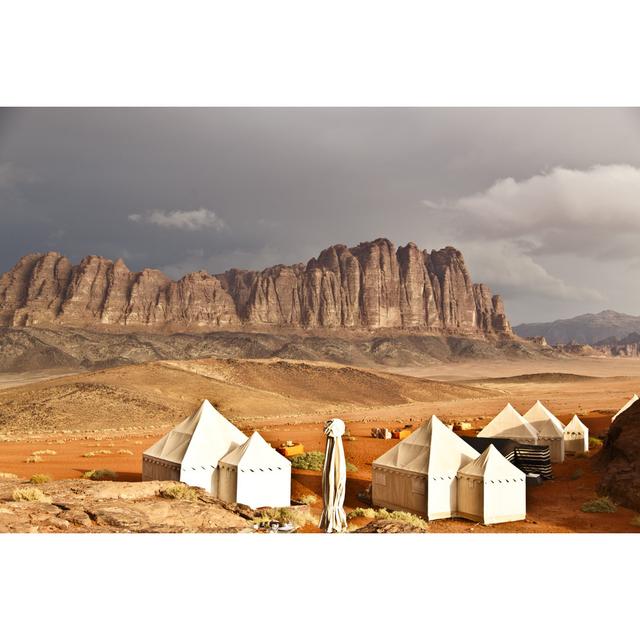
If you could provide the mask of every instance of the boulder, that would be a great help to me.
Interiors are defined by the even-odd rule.
[[[640,401],[636,401],[612,423],[603,447],[596,462],[603,467],[603,475],[599,487],[599,492],[610,497],[623,506],[640,511]]]

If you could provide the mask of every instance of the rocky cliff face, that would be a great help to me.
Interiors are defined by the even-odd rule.
[[[511,330],[500,296],[493,296],[485,285],[472,283],[461,253],[452,247],[430,252],[420,250],[412,243],[397,249],[385,238],[351,248],[341,245],[330,247],[305,265],[275,266],[259,272],[234,269],[216,276],[203,272],[191,273],[175,282],[153,268],[133,273],[122,262],[89,255],[74,267],[66,257],[54,252],[26,256],[0,278],[0,326],[59,325],[81,327],[109,326],[166,330],[259,327],[394,329],[416,330],[438,334],[510,334]]]
[[[613,422],[606,439],[599,461],[603,468],[603,476],[598,489],[603,495],[607,495],[624,506],[636,510],[640,510],[640,401],[636,401]]]

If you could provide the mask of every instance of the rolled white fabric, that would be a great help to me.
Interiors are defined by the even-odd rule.
[[[344,531],[347,526],[346,515],[343,508],[346,489],[346,463],[342,440],[342,436],[345,432],[345,425],[343,421],[336,418],[325,422],[324,432],[327,437],[322,481],[323,501],[324,505],[320,520],[319,527],[328,533]]]

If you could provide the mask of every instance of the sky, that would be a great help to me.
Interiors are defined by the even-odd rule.
[[[368,108],[0,109],[0,272],[6,271],[25,253],[56,250],[77,262],[88,253],[123,259],[131,269],[159,268],[174,278],[200,268],[216,274],[232,267],[260,269],[274,264],[304,262],[332,244],[351,245],[385,236],[398,245],[411,241],[428,250],[450,245],[462,250],[474,282],[483,282],[503,296],[512,323],[545,321],[608,309],[640,315],[640,109],[536,108]]]

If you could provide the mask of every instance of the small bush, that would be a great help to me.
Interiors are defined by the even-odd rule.
[[[617,507],[615,503],[610,498],[605,496],[606,497],[600,497],[586,502],[581,506],[581,511],[588,513],[612,513],[616,511]]]
[[[35,485],[39,484],[43,484],[47,483],[51,481],[51,479],[48,475],[42,474],[33,474],[29,480],[30,483]]]
[[[310,494],[308,494],[303,496],[298,500],[304,504],[308,505],[312,505],[316,503],[318,499],[316,495]]]
[[[17,475],[12,473],[6,472],[0,472],[0,479],[17,479],[18,477]]]
[[[105,449],[101,449],[94,452],[97,455],[111,455],[111,450]]]
[[[595,448],[600,447],[604,444],[603,443],[602,439],[592,436],[590,437],[589,438],[589,444],[590,448]]]
[[[319,451],[312,451],[290,457],[292,468],[298,469],[320,471],[322,470],[324,462],[324,453]],[[348,461],[346,463],[347,472],[348,471],[352,472],[357,471],[357,467]]]
[[[108,469],[100,469],[98,470],[92,470],[88,471],[83,474],[83,478],[97,481],[106,480],[115,480],[117,476],[116,472]]]
[[[195,501],[198,497],[198,493],[194,488],[187,485],[175,483],[160,490],[159,495],[164,498],[189,501]]]
[[[45,449],[47,450],[42,450],[34,451],[32,455],[36,456],[43,455],[57,455],[57,453],[55,450]]]
[[[82,457],[88,458],[89,457],[93,457],[97,454],[94,452],[90,451],[83,454],[82,453]]]
[[[261,510],[258,516],[254,520],[255,523],[270,522],[274,520],[282,524],[290,523],[297,527],[301,527],[307,524],[313,524],[317,525],[317,518],[312,515],[309,511],[283,507],[285,508],[269,508]]]
[[[29,456],[25,461],[27,463],[38,463],[43,461],[42,457],[35,455],[31,455],[33,456]]]
[[[134,455],[132,451],[127,449],[120,449],[116,452],[119,454],[126,455]]]
[[[368,508],[358,507],[347,514],[347,518],[348,520],[359,517],[362,517],[370,519],[375,519],[377,516],[377,511],[373,508]]]
[[[584,475],[584,473],[582,469],[575,469],[572,473],[570,477],[571,480],[576,480],[580,478]]]
[[[42,492],[40,489],[31,487],[19,487],[14,490],[12,496],[13,501],[34,501],[51,503],[51,498]]]
[[[417,515],[411,513],[400,511],[390,511],[383,508],[378,510],[371,508],[363,508],[359,507],[351,511],[347,516],[348,520],[358,517],[364,517],[372,520],[379,519],[395,520],[405,522],[417,528],[424,530],[428,530],[428,523]]]

